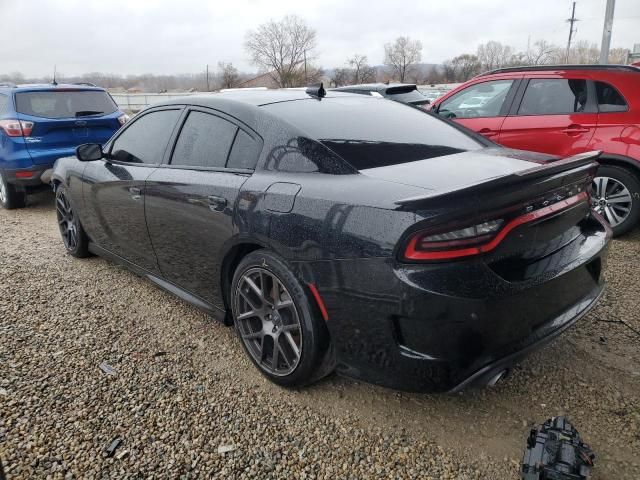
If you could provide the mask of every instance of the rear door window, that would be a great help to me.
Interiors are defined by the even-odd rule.
[[[515,80],[496,80],[484,82],[470,86],[442,102],[438,110],[438,114],[446,118],[483,118],[500,116],[501,111],[509,91]]]
[[[227,162],[227,167],[237,169],[255,169],[261,147],[260,143],[253,138],[241,129],[239,129],[237,133],[236,138]]]
[[[118,107],[107,92],[98,90],[80,90],[74,91],[61,90],[57,91],[43,91],[19,92],[15,94],[17,112],[27,115],[51,119],[72,118],[96,115],[105,115],[117,111]]]
[[[604,82],[597,81],[595,82],[599,112],[616,112],[627,111],[628,107],[624,98],[612,85]]]
[[[191,111],[180,132],[172,157],[171,164],[198,167],[214,167],[221,168],[225,167],[231,146],[234,140],[238,127],[234,124],[218,116],[198,111]]]
[[[580,113],[585,111],[588,97],[587,92],[587,81],[583,79],[530,79],[518,111],[518,115],[550,115]]]
[[[115,140],[111,149],[111,157],[119,161],[131,163],[154,164],[162,163],[167,144],[182,110],[175,109],[157,111],[148,113],[134,120]]]

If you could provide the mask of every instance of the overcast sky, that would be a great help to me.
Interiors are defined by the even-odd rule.
[[[423,42],[423,63],[437,63],[464,52],[474,52],[478,43],[494,40],[522,49],[539,38],[566,46],[571,0],[404,0],[400,1],[290,0],[0,0],[0,73],[19,71],[29,76],[50,74],[55,63],[59,71],[70,75],[97,71],[120,74],[163,73],[194,73],[204,71],[204,64],[216,65],[218,61],[232,62],[243,71],[254,71],[243,48],[245,32],[272,18],[277,19],[287,14],[296,14],[317,30],[319,67],[342,67],[347,57],[356,52],[367,55],[371,65],[383,63],[383,44],[405,34]],[[631,48],[634,43],[640,43],[640,0],[617,0],[611,46]],[[576,39],[600,44],[606,0],[578,0],[576,15],[578,19]]]

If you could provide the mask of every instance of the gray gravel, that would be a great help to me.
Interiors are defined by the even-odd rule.
[[[333,376],[304,391],[283,390],[267,382],[250,364],[232,330],[214,322],[195,309],[122,268],[101,259],[76,260],[65,254],[57,231],[51,194],[36,196],[26,210],[0,212],[0,453],[8,478],[196,478],[373,478],[492,479],[515,478],[529,426],[553,415],[567,412],[598,455],[595,479],[640,479],[640,335],[640,304],[639,285],[640,231],[613,243],[607,271],[609,290],[599,307],[565,335],[524,362],[507,381],[493,389],[453,396],[404,394]],[[111,457],[105,451],[115,439],[121,440]]]

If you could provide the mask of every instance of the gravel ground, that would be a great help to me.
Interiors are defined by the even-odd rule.
[[[196,478],[328,478],[515,479],[528,428],[550,416],[567,413],[597,453],[595,479],[640,479],[640,304],[639,285],[640,231],[613,243],[606,272],[610,284],[600,305],[566,334],[528,359],[496,388],[457,395],[421,395],[400,393],[333,376],[303,391],[283,390],[266,381],[250,364],[232,330],[213,321],[195,309],[122,268],[99,258],[78,260],[66,255],[58,235],[51,194],[35,196],[27,209],[0,212],[0,455],[9,478]],[[114,439],[122,439],[111,458],[104,452]],[[113,369],[109,375],[98,367],[104,362]]]

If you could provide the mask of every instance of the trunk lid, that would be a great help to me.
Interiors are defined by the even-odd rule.
[[[481,184],[490,180],[515,174],[549,162],[558,159],[548,155],[522,151],[499,148],[488,148],[483,150],[467,151],[404,163],[374,168],[360,170],[360,173],[383,180],[420,187],[434,192],[428,196],[434,196],[463,189],[476,184]]]
[[[591,215],[588,192],[598,165],[596,160],[601,152],[590,152],[551,162],[532,153],[532,160],[524,160],[529,153],[506,151],[507,155],[498,155],[487,165],[486,174],[463,154],[450,175],[434,175],[430,181],[425,179],[420,181],[426,190],[424,195],[395,201],[399,209],[414,211],[418,221],[410,231],[409,236],[417,232],[433,232],[438,235],[497,220],[502,222],[499,230],[478,247],[485,261],[498,275],[509,281],[524,281],[542,275],[556,274],[576,260],[579,255],[579,243],[589,237],[590,230],[601,232],[606,228]],[[400,177],[388,175],[389,181],[396,181]]]

